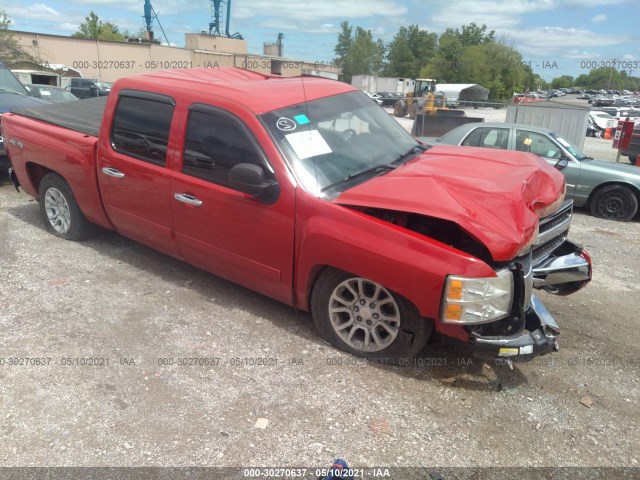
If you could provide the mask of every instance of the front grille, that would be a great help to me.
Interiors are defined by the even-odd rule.
[[[544,218],[540,219],[539,226],[539,235],[532,248],[532,255],[534,263],[538,262],[543,260],[552,254],[554,250],[561,246],[566,239],[570,227],[572,216],[573,200],[566,200],[556,212]]]
[[[544,259],[551,255],[555,250],[563,244],[566,239],[566,235],[561,235],[556,237],[544,244],[532,250],[532,259],[534,263],[535,263]]]

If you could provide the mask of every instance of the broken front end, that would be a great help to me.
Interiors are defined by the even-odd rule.
[[[470,279],[465,277],[449,276],[444,289],[441,312],[443,323],[463,325],[474,345],[475,356],[487,358],[501,357],[506,359],[527,358],[552,352],[558,350],[559,327],[552,316],[533,292],[534,289],[542,289],[552,294],[569,295],[584,287],[591,279],[592,268],[590,257],[583,249],[567,240],[572,214],[573,201],[564,201],[560,209],[539,221],[539,233],[530,246],[511,261],[496,265],[497,276],[493,278]]]

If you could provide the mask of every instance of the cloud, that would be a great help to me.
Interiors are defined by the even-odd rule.
[[[606,22],[607,18],[606,14],[597,14],[599,15],[595,15],[591,20],[592,23],[596,24],[600,24]]]
[[[272,0],[235,0],[232,4],[232,16],[237,19],[258,17],[265,16],[295,20],[306,23],[311,22],[319,23],[329,19],[351,19],[368,18],[380,16],[385,17],[391,17],[395,16],[402,17],[408,13],[408,8],[399,1],[391,0],[330,0],[318,1],[280,0],[276,3]]]
[[[456,25],[464,25],[474,22],[478,25],[486,24],[490,29],[513,28],[521,24],[528,14],[575,8],[579,6],[581,10],[597,6],[602,7],[615,5],[627,2],[629,0],[494,0],[490,1],[460,0],[454,3],[449,0],[436,0],[430,2],[431,22],[441,29],[451,27],[453,20]]]
[[[62,17],[60,13],[54,9],[42,3],[38,3],[27,6],[15,7],[11,6],[6,8],[6,14],[11,17],[26,19],[31,21],[36,20],[48,20],[55,21]]]
[[[622,45],[631,41],[631,36],[626,34],[613,34],[609,35],[597,33],[584,29],[553,27],[539,27],[541,28],[512,30],[505,33],[515,40],[516,48],[524,55],[548,57],[552,55],[563,54],[572,49],[603,47]]]
[[[64,32],[68,32],[72,33],[78,30],[79,26],[79,24],[75,24],[67,22],[58,25],[56,29],[56,30]]]

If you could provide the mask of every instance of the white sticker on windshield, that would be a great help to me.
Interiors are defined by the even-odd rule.
[[[285,135],[285,137],[299,158],[304,159],[315,156],[331,153],[332,151],[330,147],[323,138],[318,130],[306,130],[299,132]]]
[[[279,130],[286,131],[292,131],[296,129],[297,127],[296,123],[293,120],[286,117],[280,117],[277,121],[276,125]]]
[[[40,93],[41,95],[46,96],[51,96],[51,92],[46,90],[41,90]]]
[[[570,145],[567,141],[560,137],[556,137],[556,140],[560,143],[565,147],[569,147]]]

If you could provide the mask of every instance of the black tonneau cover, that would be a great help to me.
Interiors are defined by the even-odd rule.
[[[104,96],[76,101],[25,108],[18,108],[11,111],[14,113],[25,116],[83,133],[93,136],[98,136],[106,102],[108,96]]]

